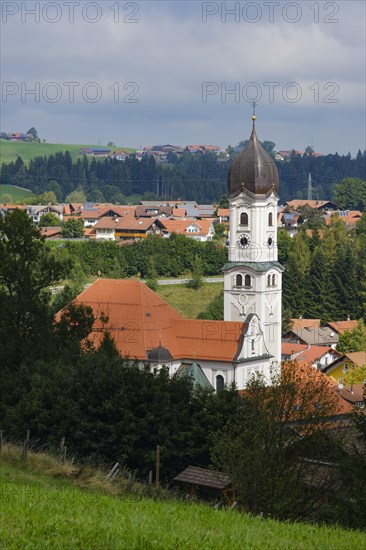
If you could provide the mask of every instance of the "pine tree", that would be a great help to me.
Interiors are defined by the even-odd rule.
[[[331,272],[325,254],[321,245],[315,249],[312,259],[309,276],[306,287],[306,316],[310,318],[319,318],[324,322],[330,321],[336,317],[338,308],[335,288],[331,276]]]

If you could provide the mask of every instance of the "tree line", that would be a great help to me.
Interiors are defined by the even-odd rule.
[[[330,226],[318,225],[318,218],[314,217],[309,235],[306,230],[310,224],[306,224],[293,239],[283,230],[278,231],[279,260],[285,269],[283,276],[283,309],[285,326],[289,318],[320,318],[323,322],[341,320],[366,318],[366,213],[357,224],[356,230],[348,231],[342,221],[335,215]],[[120,246],[114,242],[47,242],[55,257],[73,266],[69,277],[72,283],[79,283],[74,292],[80,289],[80,282],[85,282],[92,276],[115,278],[138,276],[150,280],[162,277],[187,277],[194,271],[203,276],[222,275],[222,267],[227,261],[227,248],[218,241],[200,243],[180,235],[173,234],[169,239],[151,236],[144,240],[127,246]],[[223,319],[223,293],[210,304],[207,311],[202,313],[201,318]],[[66,293],[67,299],[72,295]]]
[[[243,395],[239,395],[233,387],[217,392],[195,388],[190,377],[169,377],[165,368],[157,372],[137,366],[132,360],[119,356],[112,337],[106,330],[99,346],[95,346],[87,339],[95,322],[92,308],[71,302],[56,319],[51,308],[49,286],[59,280],[71,266],[68,258],[59,258],[48,246],[24,211],[13,211],[0,220],[0,361],[2,368],[0,380],[0,409],[1,427],[7,436],[22,437],[25,429],[30,429],[33,437],[56,449],[62,436],[66,438],[69,451],[80,460],[89,460],[111,464],[117,461],[144,474],[153,469],[156,445],[161,445],[161,476],[167,481],[188,465],[220,468],[230,476],[237,489],[237,498],[240,508],[254,514],[285,519],[336,522],[352,527],[365,528],[366,434],[365,415],[354,413],[349,420],[358,437],[345,446],[345,431],[343,426],[340,434],[324,420],[339,413],[337,402],[324,377],[319,382],[317,371],[312,370],[305,388],[302,375],[294,362],[284,365],[280,375],[275,374],[269,388],[260,377],[252,379]],[[319,465],[330,464],[332,468],[319,476]]]
[[[20,156],[13,162],[2,164],[0,174],[0,184],[18,185],[31,190],[37,195],[52,191],[59,202],[65,201],[71,193],[78,192],[90,202],[112,202],[118,204],[126,204],[126,197],[134,193],[147,194],[150,198],[194,200],[201,203],[215,203],[226,190],[226,184],[232,158],[220,158],[210,153],[200,156],[193,156],[186,151],[180,158],[172,153],[168,153],[168,164],[158,164],[152,156],[145,156],[139,161],[134,154],[121,161],[112,158],[98,159],[89,159],[85,156],[74,161],[68,151],[47,156],[34,158],[26,165]],[[341,156],[337,154],[318,157],[306,154],[302,156],[293,154],[287,161],[276,161],[280,176],[281,201],[307,197],[307,188],[308,174],[312,173],[313,189],[313,198],[318,199],[330,199],[336,196],[336,184],[346,178],[366,179],[366,152],[359,151],[354,159],[350,154]],[[346,208],[364,209],[366,202],[365,192],[363,187],[352,201],[347,200],[348,193],[341,193],[340,199]]]

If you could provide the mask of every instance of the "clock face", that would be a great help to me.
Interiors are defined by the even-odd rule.
[[[250,238],[248,235],[242,234],[243,235],[239,235],[238,241],[237,241],[239,248],[244,249],[249,247],[250,243]]]

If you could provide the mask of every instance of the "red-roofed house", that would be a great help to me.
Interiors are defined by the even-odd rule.
[[[331,347],[313,345],[308,347],[303,351],[297,354],[295,358],[301,367],[302,366],[309,364],[318,370],[320,370],[333,362],[333,361],[342,355]]]
[[[213,219],[208,218],[208,219],[197,220],[193,219],[173,220],[175,219],[167,220],[162,220],[161,222],[163,226],[163,235],[168,238],[172,233],[181,234],[199,241],[211,241],[215,233],[213,223]]]
[[[227,223],[229,222],[230,214],[230,210],[225,208],[219,208],[217,212],[217,216],[219,217],[219,222],[222,223]]]
[[[145,238],[150,234],[161,235],[163,228],[159,220],[152,218],[145,218],[137,219],[128,215],[120,218],[107,216],[100,219],[92,228],[96,239],[111,240],[116,240],[125,238],[132,239],[138,239]]]

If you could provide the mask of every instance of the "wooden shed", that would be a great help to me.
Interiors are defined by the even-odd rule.
[[[232,488],[232,482],[228,475],[221,472],[206,469],[198,467],[189,466],[174,478],[174,481],[180,482],[190,487],[190,493],[192,497],[196,498],[197,494],[197,487],[206,487],[218,490],[222,495],[229,506],[233,506],[235,502],[235,489]]]

